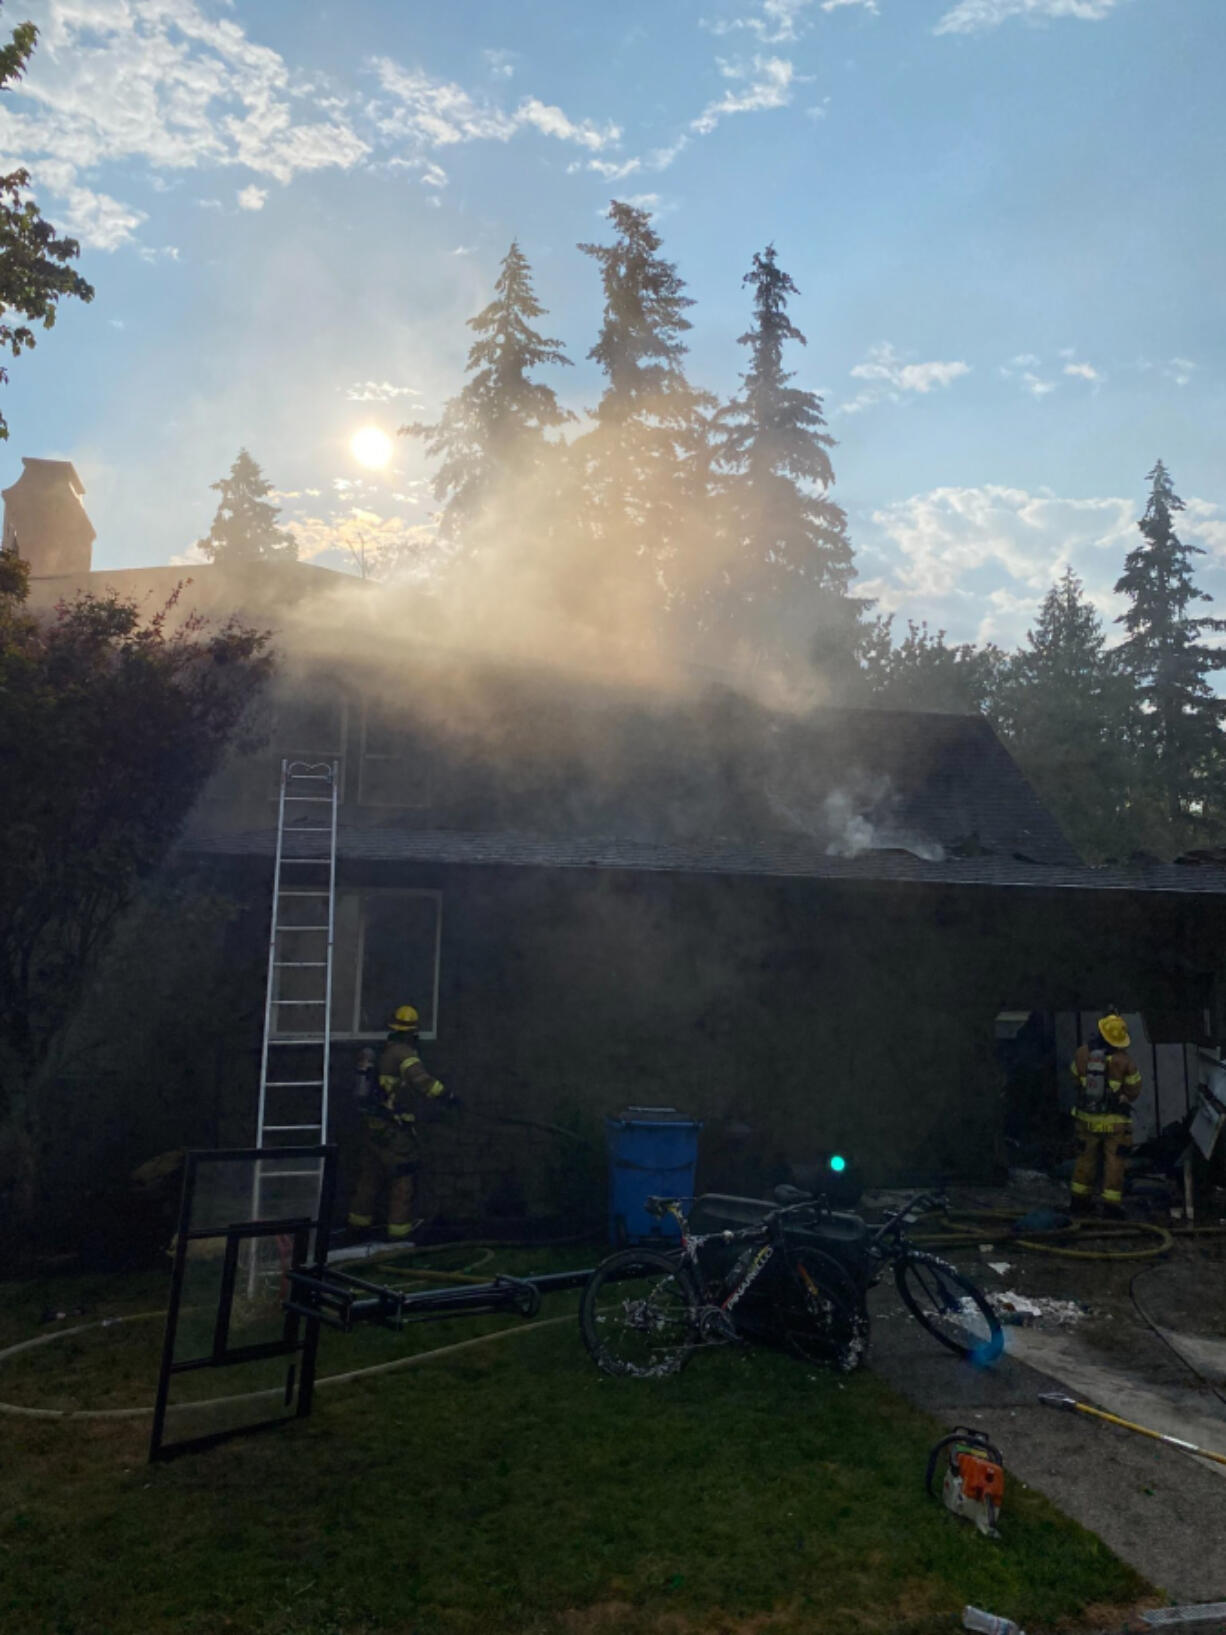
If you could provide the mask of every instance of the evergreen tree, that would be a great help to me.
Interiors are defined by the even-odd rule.
[[[1144,515],[1138,526],[1144,540],[1126,558],[1124,571],[1114,589],[1132,604],[1119,620],[1129,633],[1118,651],[1121,665],[1134,684],[1139,705],[1131,724],[1134,749],[1160,796],[1169,830],[1169,849],[1179,849],[1193,833],[1221,817],[1224,780],[1222,724],[1226,703],[1215,695],[1208,678],[1226,666],[1226,653],[1204,644],[1203,633],[1226,629],[1226,620],[1188,616],[1192,603],[1212,600],[1194,585],[1191,558],[1203,551],[1178,539],[1173,515],[1185,508],[1160,460],[1148,475],[1152,487]]]
[[[861,652],[865,685],[872,704],[885,708],[956,713],[979,713],[991,708],[1005,656],[993,643],[978,649],[971,643],[947,644],[943,629],[931,634],[926,621],[918,625],[909,620],[906,638],[896,646],[891,641],[892,616],[875,619],[863,639]]]
[[[211,560],[225,565],[259,560],[296,560],[297,545],[292,533],[278,525],[279,508],[267,496],[273,491],[258,465],[245,449],[241,449],[228,474],[210,487],[221,495],[209,534],[198,542],[199,549]]]
[[[1069,567],[1044,598],[1036,625],[1027,633],[1026,644],[1009,661],[992,710],[995,723],[1045,805],[1052,811],[1077,849],[1093,861],[1126,854],[1146,838],[1143,816],[1137,805],[1126,737],[1132,687],[1106,649],[1103,624],[1078,578]]]
[[[795,373],[782,367],[785,343],[808,344],[787,313],[789,296],[800,294],[792,278],[778,264],[774,245],[754,257],[752,268],[742,281],[753,288],[754,324],[737,342],[749,349],[750,367],[742,374],[743,390],[720,411],[718,464],[724,474],[721,497],[727,544],[723,559],[722,623],[752,629],[755,645],[768,650],[785,647],[798,619],[821,625],[822,659],[827,661],[839,652],[850,662],[864,603],[848,596],[854,564],[843,511],[826,496],[835,479],[828,452],[835,440],[826,432],[820,396],[790,385]]]
[[[611,245],[583,243],[577,247],[598,263],[605,296],[600,336],[588,355],[604,372],[607,384],[594,414],[595,427],[573,446],[574,475],[582,496],[581,527],[588,548],[579,552],[590,580],[604,600],[608,580],[615,580],[621,609],[645,614],[683,595],[691,568],[694,541],[704,533],[710,463],[708,412],[715,400],[690,385],[684,373],[686,310],[693,305],[674,264],[660,256],[662,242],[647,211],[614,200],[608,215],[617,236]]]
[[[467,324],[477,336],[470,349],[465,370],[472,376],[445,406],[436,424],[403,426],[400,433],[424,439],[429,453],[442,461],[433,482],[435,497],[444,502],[439,528],[444,539],[478,549],[477,531],[484,520],[500,527],[506,519],[501,513],[520,511],[518,502],[538,491],[552,445],[544,435],[575,417],[559,407],[553,389],[530,378],[532,372],[546,365],[570,365],[559,340],[544,337],[531,325],[546,313],[534,294],[530,266],[515,240],[501,263],[493,300]]]

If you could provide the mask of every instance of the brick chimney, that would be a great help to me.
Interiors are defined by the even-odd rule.
[[[23,472],[17,482],[1,492],[4,501],[3,548],[14,550],[29,564],[32,578],[90,573],[91,569],[91,547],[96,534],[80,499],[85,489],[71,462],[23,457]]]

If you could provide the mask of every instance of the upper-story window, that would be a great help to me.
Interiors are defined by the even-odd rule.
[[[422,810],[432,804],[431,769],[419,735],[405,719],[404,713],[393,704],[367,699],[362,712],[358,800],[360,804]]]
[[[341,769],[340,797],[345,797],[345,751],[349,714],[347,701],[337,689],[322,688],[313,693],[308,692],[280,698],[275,702],[270,740],[274,792],[279,789],[282,760],[301,761],[339,761]]]

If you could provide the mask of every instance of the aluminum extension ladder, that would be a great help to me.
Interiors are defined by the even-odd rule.
[[[339,781],[339,761],[281,760],[265,1011],[256,1135],[259,1149],[322,1145],[327,1140]],[[298,1171],[256,1164],[253,1180],[252,1219],[265,1219],[280,1182],[295,1182],[300,1197],[304,1180],[322,1177],[322,1166]],[[250,1271],[253,1290],[257,1268],[253,1255]]]

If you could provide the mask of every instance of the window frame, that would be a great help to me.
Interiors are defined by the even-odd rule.
[[[439,1007],[444,894],[441,889],[391,886],[361,888],[343,894],[358,897],[359,911],[353,977],[353,1001],[349,1031],[342,1031],[334,1025],[331,1031],[331,1040],[343,1042],[367,1042],[385,1037],[387,1028],[361,1031],[363,973],[367,920],[367,904],[372,899],[386,900],[395,897],[428,897],[435,901],[435,923],[432,998],[432,1028],[421,1030],[420,1037],[425,1042],[437,1040],[439,1030]]]
[[[369,753],[367,747],[370,718],[375,710],[389,708],[364,695],[361,706],[361,717],[356,756],[357,770],[356,800],[358,805],[392,810],[421,811],[429,810],[433,804],[433,772],[429,764],[422,757],[422,798],[415,800],[393,800],[373,798],[366,788],[366,766],[368,760],[385,764],[406,761],[410,758],[404,755]]]

